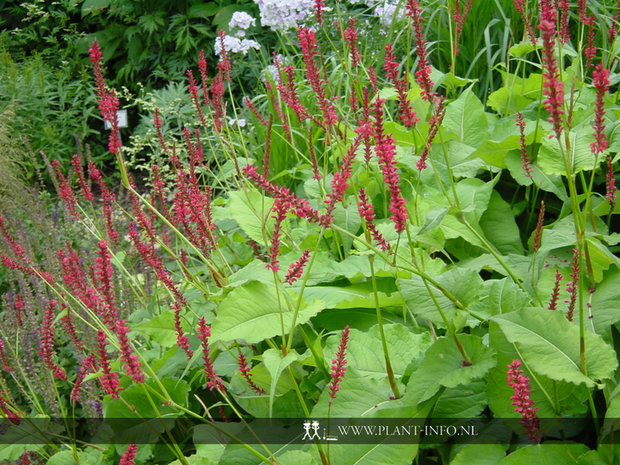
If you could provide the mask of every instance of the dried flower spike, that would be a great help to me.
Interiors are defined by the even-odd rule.
[[[518,112],[516,118],[516,124],[519,128],[520,132],[520,148],[521,152],[522,168],[524,172],[526,177],[533,178],[533,170],[527,151],[525,140],[525,121],[521,112]]]
[[[539,211],[537,224],[533,238],[532,247],[535,252],[540,249],[540,244],[541,240],[543,223],[545,211],[545,206],[544,201],[541,201],[541,205]]]

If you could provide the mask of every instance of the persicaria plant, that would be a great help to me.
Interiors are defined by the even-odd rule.
[[[544,463],[551,451],[557,463],[614,463],[612,416],[618,407],[616,335],[620,321],[617,290],[620,283],[615,176],[620,136],[618,117],[617,5],[545,1],[511,3],[502,16],[511,19],[510,42],[501,50],[489,41],[485,55],[504,57],[483,76],[471,76],[463,64],[474,66],[481,54],[472,55],[472,18],[499,17],[499,2],[443,2],[436,13],[433,1],[394,1],[394,26],[373,15],[374,2],[258,1],[261,25],[275,30],[280,44],[268,52],[259,88],[246,89],[237,72],[260,44],[250,37],[258,19],[237,10],[228,29],[216,37],[217,65],[209,69],[207,48],[196,57],[196,68],[181,75],[194,121],[170,135],[171,114],[152,107],[152,142],[158,149],[146,177],[128,168],[117,114],[123,95],[108,86],[100,43],[92,42],[93,90],[102,120],[110,123],[109,150],[119,171],[120,186],[82,150],[72,158],[70,172],[44,154],[59,200],[56,214],[28,222],[18,208],[0,210],[0,257],[3,268],[0,331],[0,409],[10,431],[19,426],[29,440],[0,452],[0,460],[96,463],[263,463],[354,464],[469,463],[467,457],[487,456],[490,463]],[[420,427],[443,421],[445,433],[468,423],[467,434],[427,438],[399,434],[414,422]],[[376,425],[380,434],[350,436],[348,427]],[[443,40],[427,36],[450,24]],[[368,34],[374,24],[386,34]]]

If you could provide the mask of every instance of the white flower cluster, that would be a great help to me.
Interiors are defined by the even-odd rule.
[[[260,48],[260,44],[254,40],[248,39],[240,39],[236,37],[232,36],[226,35],[223,39],[224,50],[229,53],[241,53],[242,55],[246,55],[250,48],[258,49]],[[215,54],[219,56],[221,55],[222,47],[221,40],[217,38],[214,44]]]
[[[256,19],[251,16],[247,13],[242,11],[238,11],[233,14],[228,26],[233,36],[240,38],[244,37],[247,29],[256,25]]]
[[[392,23],[400,21],[406,17],[406,9],[403,4],[393,3],[389,1],[384,2],[380,3],[376,6],[374,11],[374,15],[378,17],[381,23],[384,28],[389,29]]]
[[[273,30],[286,30],[296,28],[305,17],[313,11],[314,4],[314,0],[254,0],[259,7],[260,13],[260,18],[262,26],[268,26]]]

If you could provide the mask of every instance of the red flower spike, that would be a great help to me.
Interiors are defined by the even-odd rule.
[[[101,197],[103,201],[103,209],[107,233],[110,240],[116,244],[118,244],[118,234],[113,226],[112,217],[112,204],[115,200],[115,196],[107,187],[100,172],[90,160],[89,163],[89,171],[91,178],[98,183],[101,193]]]
[[[525,0],[514,0],[515,8],[520,14],[522,18],[524,26],[530,41],[534,46],[537,42],[536,37],[529,17],[526,10],[526,4]]]
[[[82,165],[82,161],[79,155],[75,154],[72,159],[71,164],[73,166],[75,174],[77,175],[80,186],[84,199],[89,201],[93,201],[94,197],[90,188],[86,182],[84,174]]]
[[[384,251],[388,251],[390,248],[390,243],[386,241],[382,234],[378,230],[373,222],[375,215],[373,207],[368,198],[364,189],[360,189],[359,196],[358,209],[361,217],[365,222],[368,230],[372,238],[380,247]]]
[[[12,368],[8,362],[4,349],[4,344],[1,338],[0,340],[0,360],[2,364],[4,371],[8,373],[12,370]]]
[[[609,155],[606,160],[607,164],[606,185],[606,197],[610,204],[610,212],[614,212],[616,201],[616,191],[614,171],[612,158]]]
[[[98,350],[99,362],[102,369],[103,375],[99,378],[107,394],[111,395],[113,399],[119,397],[120,390],[121,390],[116,373],[111,372],[110,365],[106,348],[108,344],[104,330],[98,330],[97,334]]]
[[[384,68],[387,76],[393,83],[398,95],[400,118],[405,127],[410,127],[416,124],[419,120],[419,119],[414,111],[411,103],[408,98],[406,78],[398,79],[398,64],[393,52],[393,48],[391,44],[387,44],[385,48],[386,52]]]
[[[137,355],[133,354],[128,337],[129,329],[126,324],[126,320],[117,320],[115,330],[119,342],[121,355],[121,359],[125,364],[124,368],[129,376],[137,383],[143,383],[145,378],[142,370],[140,361],[138,359]]]
[[[384,180],[388,187],[390,192],[390,204],[389,209],[392,214],[391,218],[394,222],[395,230],[399,233],[405,230],[408,219],[408,213],[405,200],[402,196],[400,188],[400,179],[397,172],[395,158],[396,149],[393,137],[384,133],[383,124],[383,106],[384,100],[379,98],[375,102],[373,107],[375,120],[373,124],[375,140],[375,149],[382,171]]]
[[[55,377],[61,380],[66,380],[67,378],[64,369],[56,364],[53,360],[55,354],[54,347],[53,323],[55,315],[54,311],[57,304],[55,300],[50,300],[46,312],[45,312],[40,335],[41,341],[41,345],[39,353],[48,369],[52,370]]]
[[[347,324],[342,332],[339,346],[336,354],[336,358],[333,359],[331,369],[331,377],[332,379],[329,385],[329,407],[335,399],[336,395],[340,388],[340,384],[346,373],[347,364],[346,355],[346,350],[349,337],[350,329]]]
[[[323,0],[315,0],[314,4],[315,16],[318,23],[322,26],[323,24],[323,13],[325,8],[325,4]]]
[[[115,300],[113,272],[113,268],[111,262],[111,255],[108,249],[108,245],[105,240],[101,240],[98,245],[97,257],[95,259],[95,274],[99,283],[97,289],[100,293],[106,305],[104,312],[104,321],[108,327],[112,330],[116,324],[118,317],[118,309]]]
[[[446,112],[445,97],[441,96],[437,101],[435,111],[429,119],[429,133],[427,137],[427,140],[416,166],[420,172],[427,167],[426,161],[430,152],[431,146],[434,139],[442,124]]]
[[[528,438],[539,443],[541,438],[540,425],[540,421],[537,414],[538,407],[532,408],[534,404],[530,397],[530,391],[529,378],[522,373],[524,372],[518,368],[521,366],[520,360],[515,359],[512,363],[508,365],[507,378],[507,382],[514,389],[514,394],[511,398],[513,407],[515,405],[515,411],[521,415],[520,423],[524,426]]]
[[[595,112],[594,133],[595,141],[591,143],[591,150],[594,155],[602,154],[608,147],[608,141],[605,132],[605,124],[604,120],[605,116],[604,97],[608,90],[609,84],[609,70],[604,68],[601,62],[599,63],[593,73],[593,83],[596,90]]]
[[[285,282],[291,285],[298,279],[302,276],[304,268],[309,258],[310,250],[306,249],[303,253],[299,260],[291,264],[285,277]]]
[[[251,378],[252,374],[251,375],[250,369],[244,355],[241,352],[238,359],[240,371],[242,375],[252,390],[258,394],[262,395],[266,394],[266,391],[255,384]]]
[[[299,218],[307,218],[309,222],[320,223],[321,219],[321,215],[319,215],[317,210],[310,208],[308,200],[300,198],[293,194],[285,186],[278,186],[270,182],[264,174],[259,174],[257,168],[252,165],[247,165],[241,170],[247,177],[259,187],[263,189],[266,193],[283,202],[290,204],[290,208]]]
[[[96,360],[94,354],[91,354],[82,361],[82,366],[76,368],[76,379],[71,394],[72,401],[75,403],[79,400],[81,393],[82,384],[86,375],[92,372],[96,371]]]
[[[569,28],[569,23],[570,5],[568,0],[558,0],[558,7],[560,11],[560,39],[563,44],[567,43],[571,40],[571,36]]]
[[[468,0],[465,6],[461,12],[460,1],[456,0],[455,3],[455,8],[453,13],[452,18],[456,25],[456,32],[454,44],[454,55],[458,57],[459,51],[458,45],[464,23],[468,14],[471,9],[473,4],[473,0]]]
[[[298,30],[298,35],[302,52],[303,59],[306,69],[307,78],[318,100],[318,103],[322,113],[324,121],[324,125],[327,127],[334,125],[338,120],[336,111],[331,103],[326,96],[324,83],[321,78],[318,66],[316,62],[317,46],[315,32],[310,29],[301,26]]]
[[[15,299],[14,305],[15,311],[16,320],[18,327],[21,327],[23,323],[23,318],[24,310],[25,306],[21,294],[16,294]]]
[[[434,83],[430,78],[431,68],[427,58],[426,41],[424,34],[422,23],[423,22],[422,11],[417,0],[407,0],[407,15],[411,17],[413,23],[416,46],[416,50],[418,58],[418,70],[416,74],[417,81],[422,89],[421,95],[422,99],[432,103],[435,95],[433,91]]]
[[[54,160],[52,164],[60,181],[60,190],[58,193],[64,202],[67,208],[73,217],[78,221],[81,217],[80,213],[77,210],[77,199],[73,190],[69,184],[68,181],[63,174],[60,169],[60,164],[58,160]]]
[[[516,124],[519,128],[520,136],[520,148],[521,152],[522,168],[526,177],[533,178],[533,169],[527,151],[525,139],[525,121],[521,112],[518,112],[516,116]]]
[[[252,101],[248,96],[244,97],[244,102],[245,104],[255,116],[263,126],[267,126],[268,122],[267,121],[258,111],[255,107]]]
[[[277,198],[273,206],[274,214],[272,217],[275,220],[274,229],[269,250],[269,263],[265,264],[266,268],[270,269],[275,273],[279,270],[278,259],[280,244],[280,235],[282,223],[286,217],[286,214],[290,206],[289,202],[284,202]]]
[[[357,46],[358,35],[355,26],[355,21],[354,17],[349,19],[348,27],[344,31],[344,38],[349,48],[352,65],[354,67],[358,66],[361,61],[361,55]]]
[[[573,321],[574,310],[576,304],[577,296],[579,285],[580,273],[579,260],[580,256],[580,252],[578,248],[574,248],[573,251],[573,257],[571,265],[571,271],[570,276],[571,280],[567,284],[566,290],[570,295],[570,299],[568,302],[568,310],[566,316],[569,321]]]
[[[557,310],[557,304],[559,297],[560,287],[560,283],[563,278],[562,274],[556,268],[555,277],[555,281],[550,300],[549,304],[547,308],[553,311]]]
[[[191,70],[187,70],[186,74],[188,78],[188,88],[190,96],[198,114],[200,120],[203,127],[206,127],[206,122],[204,114],[202,108],[200,99],[199,90],[192,72]]]
[[[201,83],[203,94],[203,100],[205,105],[210,105],[210,100],[208,92],[208,81],[207,68],[207,64],[204,52],[205,51],[201,49],[199,56],[198,62],[198,66],[201,77]]]
[[[119,463],[119,465],[135,465],[134,461],[136,456],[138,447],[137,444],[129,444],[129,445],[126,450],[123,454]]]
[[[198,336],[201,342],[203,353],[204,369],[207,379],[207,385],[211,391],[215,389],[222,391],[226,390],[221,378],[216,373],[210,357],[210,349],[208,339],[210,336],[210,326],[206,324],[204,317],[199,318]]]
[[[541,31],[543,43],[543,59],[544,69],[543,76],[544,80],[543,85],[543,91],[546,98],[543,103],[545,108],[550,115],[549,120],[553,125],[555,134],[559,141],[563,128],[562,116],[564,112],[563,108],[564,104],[564,90],[563,83],[559,78],[559,72],[556,59],[554,55],[556,30],[555,29],[555,23],[548,20],[542,19],[538,27]]]

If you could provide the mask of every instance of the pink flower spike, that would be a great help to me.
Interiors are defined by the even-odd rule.
[[[285,282],[291,285],[298,279],[300,278],[303,273],[304,268],[309,258],[310,250],[306,249],[303,253],[299,260],[291,264],[285,277]]]
[[[602,154],[608,147],[608,141],[605,132],[605,124],[604,120],[605,116],[604,97],[608,90],[609,84],[609,70],[604,68],[601,62],[599,63],[593,73],[593,83],[596,90],[595,112],[594,131],[595,141],[591,143],[591,150],[594,155]]]
[[[137,444],[130,444],[126,450],[123,454],[119,463],[119,465],[133,465],[136,463],[134,462],[138,448]]]
[[[573,257],[572,259],[570,276],[571,280],[567,284],[566,290],[570,295],[568,310],[566,316],[569,321],[573,321],[573,316],[576,303],[579,286],[580,274],[580,268],[579,264],[580,252],[578,248],[573,248]]]
[[[513,388],[514,394],[511,398],[513,407],[515,405],[515,411],[521,415],[521,423],[524,427],[529,439],[539,442],[541,438],[540,423],[537,413],[539,407],[533,408],[534,404],[530,397],[530,391],[529,378],[522,373],[524,372],[518,368],[521,366],[520,360],[515,359],[512,363],[508,365],[507,380],[508,384]]]
[[[55,300],[50,300],[46,311],[44,315],[41,331],[41,346],[39,352],[40,356],[42,357],[46,367],[51,370],[55,377],[61,380],[65,380],[67,379],[65,370],[56,364],[53,360],[55,353],[53,345],[54,345],[53,322],[55,317],[55,313],[54,311],[57,304]]]
[[[547,308],[553,311],[557,310],[557,304],[559,297],[560,283],[563,278],[562,274],[556,268],[554,286],[552,292],[551,298],[549,304]]]
[[[521,152],[522,168],[526,177],[533,178],[533,170],[527,151],[525,140],[525,121],[521,112],[518,112],[516,118],[516,124],[519,128],[520,134],[520,148]]]
[[[332,402],[336,397],[336,395],[339,390],[341,381],[342,381],[345,375],[347,366],[346,354],[346,350],[349,337],[350,329],[347,324],[341,334],[341,338],[336,357],[332,362],[331,375],[332,380],[329,385],[329,406],[331,406]]]
[[[431,68],[427,58],[426,41],[422,24],[423,20],[422,15],[422,11],[417,0],[408,0],[407,5],[407,15],[411,17],[413,23],[418,61],[418,70],[416,74],[417,81],[422,89],[421,95],[422,99],[432,103],[435,95],[433,91],[434,83],[430,78]]]
[[[370,236],[380,247],[384,251],[388,251],[390,248],[390,243],[386,241],[382,234],[378,230],[376,226],[373,222],[375,215],[372,203],[369,200],[364,189],[360,189],[359,194],[358,211],[359,209],[360,216],[365,222]]]
[[[616,201],[616,191],[614,171],[612,158],[608,155],[607,160],[606,188],[606,197],[610,204],[610,213],[614,212]]]
[[[111,395],[113,399],[119,397],[120,390],[121,390],[116,373],[111,372],[109,357],[106,348],[108,344],[105,332],[102,330],[98,330],[97,335],[98,348],[99,362],[101,366],[103,374],[100,378],[100,380],[107,394]]]
[[[553,124],[555,135],[558,141],[563,130],[563,123],[562,119],[564,102],[564,90],[563,83],[559,78],[559,72],[557,62],[554,54],[555,46],[555,39],[556,31],[554,22],[542,19],[538,27],[541,31],[543,43],[543,59],[544,69],[543,76],[544,80],[543,85],[543,91],[546,98],[543,104],[550,116],[549,121]]]
[[[255,384],[251,378],[252,375],[246,359],[244,355],[241,352],[238,359],[240,371],[242,375],[252,390],[258,394],[262,395],[266,394],[266,391]]]
[[[210,326],[206,324],[205,318],[201,317],[199,320],[198,336],[201,342],[203,353],[204,369],[207,379],[207,385],[211,391],[215,389],[222,391],[226,390],[221,378],[216,374],[210,355],[210,347],[207,339],[210,337]]]

